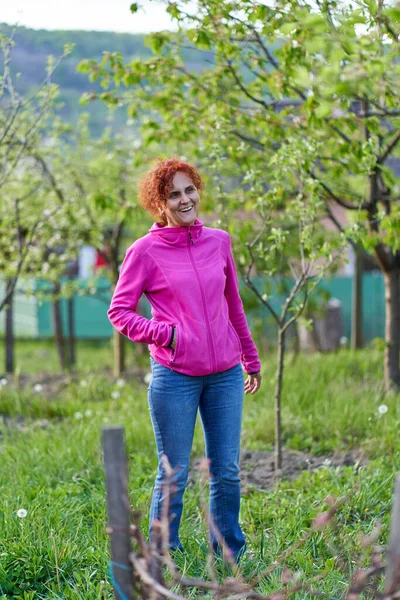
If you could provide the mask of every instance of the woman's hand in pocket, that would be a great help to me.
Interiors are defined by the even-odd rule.
[[[176,348],[177,334],[177,330],[175,326],[174,328],[173,327],[174,331],[173,339],[171,345],[171,347],[174,351]]]

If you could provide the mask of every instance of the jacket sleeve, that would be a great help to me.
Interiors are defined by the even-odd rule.
[[[116,330],[133,341],[162,346],[167,346],[171,338],[171,325],[147,319],[136,312],[140,297],[147,289],[149,278],[144,258],[131,247],[127,252],[121,267],[119,276],[107,315]]]
[[[242,350],[242,359],[244,370],[248,373],[255,373],[261,370],[261,366],[256,347],[252,339],[248,326],[241,298],[239,292],[239,287],[237,274],[232,252],[230,239],[229,244],[226,269],[226,275],[225,296],[228,304],[230,320],[238,335],[241,342]]]

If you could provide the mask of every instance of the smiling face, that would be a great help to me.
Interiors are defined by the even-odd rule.
[[[197,217],[199,207],[200,197],[199,192],[188,175],[182,171],[178,171],[174,176],[172,182],[172,188],[168,194],[166,204],[164,211],[167,222],[167,227],[175,227],[188,226],[192,225]]]

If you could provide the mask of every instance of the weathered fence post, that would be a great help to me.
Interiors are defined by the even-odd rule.
[[[400,475],[398,475],[396,479],[394,496],[392,509],[389,541],[385,582],[385,596],[390,596],[396,592],[400,591]]]
[[[111,569],[113,580],[114,600],[135,600],[133,571],[129,559],[131,547],[129,528],[130,524],[130,507],[128,493],[128,477],[127,458],[124,443],[124,432],[122,427],[115,426],[103,428],[102,435],[103,456],[106,478],[108,521],[108,526],[110,530],[111,546]]]

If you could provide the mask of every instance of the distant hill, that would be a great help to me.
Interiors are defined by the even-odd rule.
[[[61,98],[64,104],[61,114],[68,122],[75,122],[80,112],[86,111],[91,113],[91,127],[94,135],[100,134],[105,124],[108,112],[106,107],[100,102],[95,102],[83,107],[79,104],[80,97],[85,91],[94,90],[95,84],[89,82],[88,77],[76,72],[76,67],[82,59],[101,59],[104,51],[119,52],[127,59],[135,57],[147,57],[151,55],[150,49],[145,46],[145,34],[123,34],[114,32],[47,30],[36,30],[23,27],[18,27],[15,32],[14,37],[16,44],[12,52],[12,69],[14,73],[20,73],[17,86],[21,93],[26,94],[33,90],[44,79],[46,72],[47,56],[52,55],[56,57],[62,54],[65,44],[71,43],[75,44],[72,54],[66,58],[57,70],[53,80],[60,86]],[[197,53],[193,51],[188,51],[186,56],[188,64],[191,68],[200,69],[204,67],[204,61],[208,58],[207,53]],[[126,120],[125,109],[116,110],[116,127],[122,128]],[[10,33],[13,28],[3,23],[0,27],[0,33]]]

